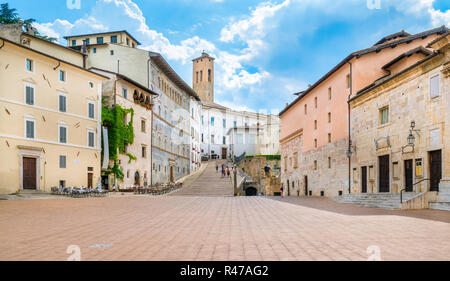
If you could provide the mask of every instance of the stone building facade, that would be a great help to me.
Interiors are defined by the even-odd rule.
[[[124,175],[124,180],[117,180],[113,175],[103,176],[102,183],[104,187],[111,190],[113,184],[120,189],[133,189],[136,185],[146,187],[151,184],[152,172],[152,156],[151,152],[152,146],[151,132],[152,128],[152,113],[153,101],[158,95],[153,91],[126,76],[108,71],[92,68],[91,70],[110,78],[103,82],[103,89],[102,93],[103,101],[103,106],[107,106],[111,108],[117,105],[124,109],[133,109],[133,119],[131,119],[131,114],[126,115],[124,122],[127,124],[132,121],[134,132],[134,140],[133,144],[126,146],[123,154],[118,154],[118,164],[122,168]],[[109,168],[114,165],[113,161],[110,159]],[[129,158],[131,156],[135,157],[136,159]]]
[[[352,193],[400,193],[403,189],[407,192],[439,192],[441,188],[448,191],[448,185],[450,177],[450,134],[448,128],[450,121],[450,94],[449,69],[450,57],[448,33],[429,45],[434,52],[418,49],[405,55],[401,55],[388,65],[392,70],[391,74],[375,82],[367,88],[360,91],[350,102],[352,110],[351,124],[352,142],[355,152],[352,161]],[[416,55],[419,61],[408,61],[412,55]]]
[[[280,113],[281,123],[282,169],[282,181],[287,195],[291,189],[300,188],[300,194],[332,197],[351,192],[350,187],[351,180],[349,158],[353,152],[349,134],[350,111],[348,102],[357,92],[366,87],[376,80],[388,75],[390,70],[387,64],[410,50],[420,47],[426,48],[429,43],[449,30],[445,27],[441,27],[412,35],[402,31],[383,38],[372,47],[352,53],[306,90],[296,94],[297,98]],[[411,61],[418,60],[415,53],[408,57]],[[300,143],[294,139],[301,134],[303,139]]]

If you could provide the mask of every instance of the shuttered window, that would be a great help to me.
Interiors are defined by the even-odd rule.
[[[34,121],[28,120],[26,122],[26,138],[31,138],[32,140],[35,136],[35,134],[34,129],[35,129],[34,125],[35,125]]]
[[[440,82],[439,75],[437,75],[432,77],[431,76],[430,83],[430,97],[433,98],[437,97],[440,95],[440,91],[439,86]]]
[[[59,111],[62,112],[66,112],[66,96],[60,95],[59,96]]]
[[[67,128],[63,126],[60,126],[59,129],[59,142],[62,143],[67,143]]]
[[[29,86],[26,86],[26,104],[30,105],[34,105],[34,88]]]
[[[95,107],[93,103],[89,103],[88,106],[88,114],[89,118],[93,119],[95,118],[95,114],[94,111]]]
[[[60,168],[66,168],[66,156],[60,156]]]
[[[94,143],[94,136],[95,138],[94,132],[88,132],[88,145],[89,147],[93,147],[95,146]]]
[[[385,107],[385,108],[380,109],[379,114],[379,124],[382,125],[389,123],[389,107]]]

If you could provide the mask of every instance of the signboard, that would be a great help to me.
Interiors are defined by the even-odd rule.
[[[423,177],[422,160],[423,159],[416,159],[415,164],[416,166],[415,171],[416,177]]]

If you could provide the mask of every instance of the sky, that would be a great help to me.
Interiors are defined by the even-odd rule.
[[[0,3],[8,2],[11,7],[16,8],[21,18],[35,18],[39,33],[58,38],[60,43],[66,45],[63,36],[107,31],[126,30],[142,43],[141,48],[161,53],[187,84],[192,85],[192,59],[201,55],[203,50],[216,58],[215,83],[215,102],[239,110],[246,110],[278,114],[289,103],[295,99],[294,93],[304,90],[308,84],[312,84],[353,51],[370,47],[384,36],[403,30],[412,34],[443,25],[450,27],[450,0],[286,0],[282,1],[230,0],[41,0],[37,1],[21,0],[0,1]]]

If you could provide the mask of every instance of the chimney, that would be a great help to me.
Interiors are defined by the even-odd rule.
[[[289,105],[289,103],[286,103],[286,109]]]

